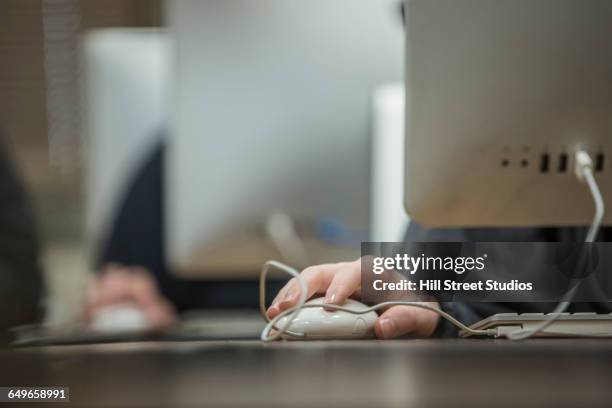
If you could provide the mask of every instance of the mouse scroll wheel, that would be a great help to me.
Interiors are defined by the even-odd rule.
[[[365,321],[363,318],[359,317],[356,321],[353,330],[353,334],[360,335],[358,334],[363,334],[366,332],[367,328]]]

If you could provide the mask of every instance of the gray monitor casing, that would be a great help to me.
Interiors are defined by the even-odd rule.
[[[174,74],[171,86],[170,108],[171,114],[166,173],[167,187],[166,194],[168,258],[174,270],[181,274],[198,277],[228,276],[244,271],[257,272],[262,263],[279,255],[261,230],[266,218],[275,213],[285,213],[303,224],[321,217],[332,217],[354,231],[365,231],[369,228],[371,95],[378,85],[401,80],[403,75],[403,29],[397,0],[318,0],[298,1],[276,0],[174,0],[165,2],[167,23],[174,38]],[[312,241],[311,264],[359,256],[358,245],[347,254],[340,246],[320,248],[324,243],[303,235],[303,241]]]
[[[595,208],[586,185],[578,182],[573,172],[573,153],[581,146],[604,165],[595,174],[605,200],[612,197],[612,3],[607,0],[519,0],[505,1],[483,0],[408,0],[406,4],[407,35],[406,50],[406,174],[405,205],[412,219],[428,226],[462,227],[467,226],[562,226],[590,224]],[[567,155],[566,170],[560,170],[563,155]],[[612,211],[605,216],[605,223],[612,221]],[[548,156],[548,170],[542,167]]]

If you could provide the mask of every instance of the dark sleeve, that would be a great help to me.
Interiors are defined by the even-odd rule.
[[[39,245],[32,208],[21,182],[4,146],[0,144],[0,330],[22,324],[31,323],[39,319],[41,315],[40,302],[42,294],[42,276],[39,261]]]
[[[474,228],[462,229],[456,228],[432,229],[424,227],[412,221],[406,235],[406,242],[511,242],[515,241],[522,242],[537,242],[556,241],[559,237],[559,230],[554,228]],[[512,313],[535,312],[551,310],[555,306],[548,303],[531,304],[519,303],[504,303],[482,302],[475,303],[453,302],[441,302],[441,308],[461,322],[468,326],[496,313]],[[435,337],[457,337],[459,331],[453,324],[442,318],[434,334]]]
[[[164,190],[163,175],[165,151],[164,141],[160,141],[143,158],[141,163],[127,181],[114,218],[108,236],[103,238],[95,267],[99,271],[105,263],[118,263],[129,266],[136,265],[143,266],[153,274],[163,295],[167,298],[180,310],[186,308],[185,302],[189,296],[186,286],[172,277],[167,268],[165,253]]]

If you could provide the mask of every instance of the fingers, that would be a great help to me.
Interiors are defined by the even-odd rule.
[[[305,269],[300,275],[307,285],[308,289],[307,298],[317,293],[323,293],[329,285],[338,265],[336,264],[325,264],[310,267]],[[301,289],[299,283],[296,278],[293,278],[281,289],[266,312],[268,316],[271,320],[282,311],[290,308],[296,305],[299,299]]]
[[[300,275],[307,285],[308,288],[307,299],[318,293],[326,293],[325,303],[341,305],[345,302],[347,298],[359,292],[361,284],[361,262],[359,259],[353,262],[345,263],[327,264],[310,267],[304,270]],[[300,293],[300,285],[296,278],[293,278],[279,293],[272,303],[267,312],[268,318],[273,318],[281,312],[295,306],[298,302]]]
[[[324,303],[329,304],[341,305],[352,295],[360,290],[361,284],[361,265],[360,260],[352,262],[339,264],[337,271],[333,277],[332,281],[327,289]]]
[[[176,313],[173,306],[159,292],[157,284],[152,275],[142,267],[127,267],[114,264],[105,267],[102,273],[90,284],[84,310],[84,320],[89,322],[97,310],[104,306],[123,303],[135,304],[143,313],[149,324],[155,328],[163,328],[173,323],[176,318]]]
[[[330,276],[330,265],[320,265],[322,266],[310,267],[304,270],[300,275],[301,278],[307,287],[306,299],[310,298],[313,294],[318,293],[323,290],[327,286],[328,276]],[[292,278],[288,283],[282,297],[278,302],[281,310],[285,310],[296,305],[301,295],[301,286],[299,283],[297,278]]]
[[[94,308],[123,301],[130,301],[142,304],[147,304],[153,302],[158,295],[158,288],[152,276],[145,269],[138,267],[126,267],[113,264],[105,267],[101,275],[94,280],[90,285],[87,297],[87,308]]]
[[[439,321],[439,316],[434,312],[427,310],[409,306],[393,306],[385,311],[377,320],[375,326],[375,332],[378,338],[384,339],[388,339],[410,334],[419,337],[428,337],[432,335]],[[438,303],[430,303],[432,306],[439,307]]]
[[[164,298],[159,297],[156,302],[148,304],[142,308],[144,314],[152,328],[164,329],[170,326],[176,321],[176,312],[172,304]]]

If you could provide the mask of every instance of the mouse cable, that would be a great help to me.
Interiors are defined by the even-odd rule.
[[[323,307],[319,305],[305,305],[308,289],[307,284],[301,277],[298,271],[289,266],[277,261],[269,260],[262,266],[259,285],[260,311],[268,323],[261,332],[261,341],[268,342],[277,340],[284,334],[297,338],[304,338],[303,334],[288,330],[301,309],[315,307]],[[294,277],[300,286],[300,296],[297,305],[280,313],[272,319],[267,318],[265,300],[267,275],[271,267],[280,270]],[[585,244],[594,242],[601,226],[605,210],[604,202],[600,191],[592,172],[593,165],[590,156],[584,151],[580,150],[575,155],[575,173],[578,179],[587,183],[595,204],[595,214],[585,239]],[[355,310],[338,305],[326,304],[324,308],[338,310],[354,314],[363,314],[393,306],[404,305],[424,309],[434,312],[461,330],[473,335],[495,337],[499,335],[496,329],[472,329],[441,309],[422,302],[396,301],[388,301],[360,310]],[[554,310],[546,316],[548,318],[532,329],[521,329],[505,334],[509,340],[524,340],[536,335],[554,323],[569,306],[580,284],[575,284],[565,295]],[[276,325],[284,316],[290,316],[280,328]]]
[[[589,244],[595,242],[605,213],[605,205],[599,188],[593,174],[593,163],[591,158],[588,153],[583,150],[578,150],[575,155],[575,174],[578,180],[587,184],[593,199],[595,206],[595,212],[594,217],[585,238],[585,243]],[[547,318],[536,326],[531,329],[520,329],[506,334],[506,337],[511,340],[522,340],[527,339],[536,335],[554,323],[569,307],[580,285],[579,281],[567,292],[551,313],[547,314]]]
[[[326,304],[323,306],[319,304],[305,305],[308,290],[307,283],[303,280],[298,271],[293,268],[278,261],[270,260],[264,264],[261,271],[259,288],[260,308],[261,313],[268,322],[262,331],[260,339],[264,342],[270,342],[278,339],[284,334],[288,335],[295,338],[302,338],[306,337],[302,333],[298,333],[288,330],[294,319],[299,315],[299,311],[305,308],[324,307],[327,309],[339,310],[353,314],[364,314],[393,306],[409,306],[428,310],[436,313],[460,329],[473,335],[484,336],[493,336],[497,331],[492,329],[480,330],[472,329],[441,309],[422,302],[398,301],[393,301],[383,302],[361,310],[355,310],[343,306],[331,304]],[[300,296],[297,305],[280,313],[272,319],[267,318],[265,301],[266,293],[266,280],[268,272],[272,268],[285,272],[294,277],[300,286]],[[278,327],[279,320],[288,315],[290,315],[281,327]]]

